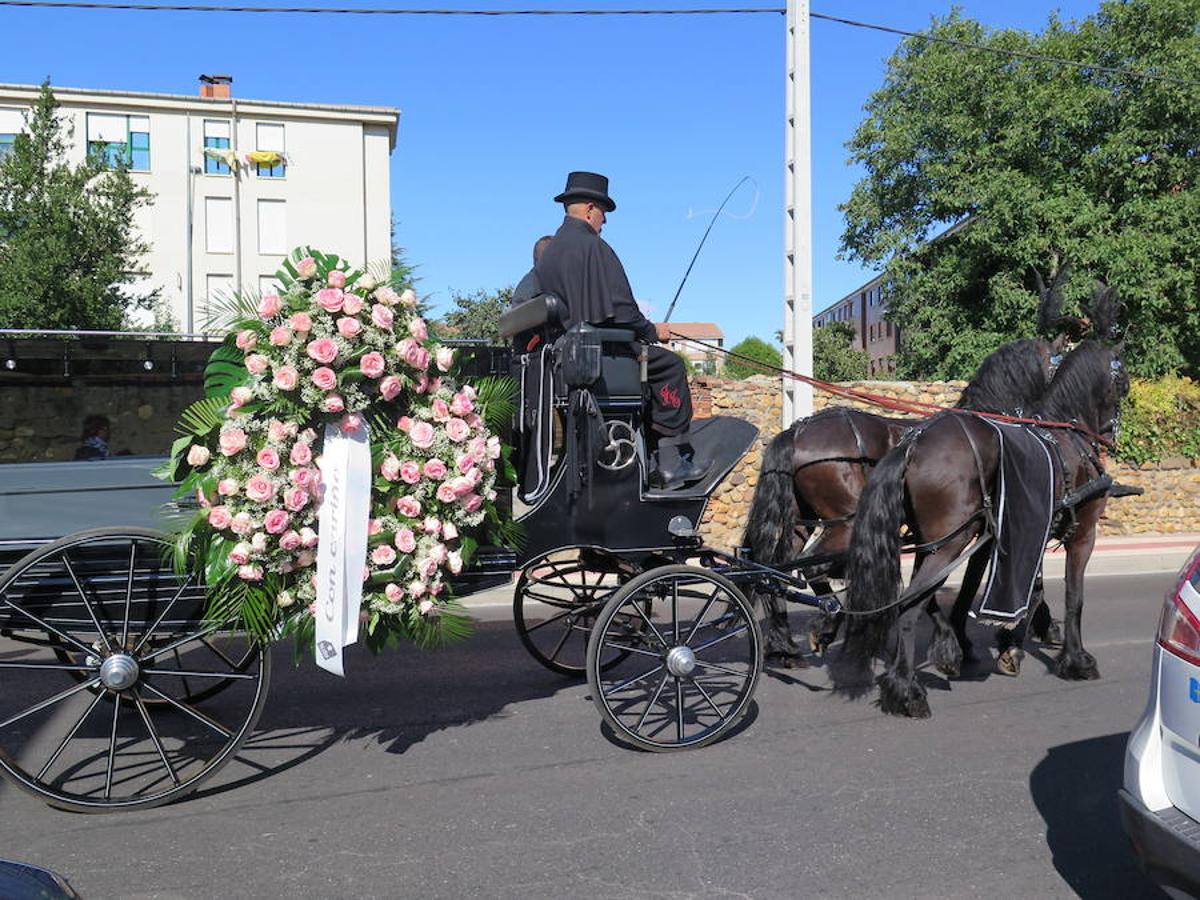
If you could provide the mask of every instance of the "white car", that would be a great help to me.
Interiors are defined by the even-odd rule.
[[[1166,596],[1157,635],[1150,697],[1144,715],[1130,736],[1125,757],[1123,789],[1119,792],[1123,822],[1146,874],[1172,896],[1200,897],[1200,547],[1187,561],[1173,590]]]

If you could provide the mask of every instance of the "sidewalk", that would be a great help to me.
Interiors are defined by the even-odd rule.
[[[1089,576],[1173,573],[1179,570],[1190,555],[1200,544],[1200,534],[1174,534],[1166,535],[1111,536],[1098,538],[1086,571]],[[516,578],[513,583],[477,593],[463,599],[463,605],[469,608],[484,608],[511,605]],[[1062,547],[1054,546],[1045,553],[1043,573],[1046,579],[1063,578],[1066,554]],[[959,567],[949,578],[947,584],[953,586],[960,584],[964,566]],[[907,579],[911,568],[911,556],[905,555],[902,569]]]

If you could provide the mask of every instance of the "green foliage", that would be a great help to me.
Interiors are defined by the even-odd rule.
[[[1133,381],[1128,395],[1123,403],[1116,453],[1123,460],[1133,463],[1156,462],[1171,456],[1181,456],[1191,459],[1200,458],[1200,386],[1186,378],[1168,377],[1155,381]]]
[[[690,378],[696,374],[696,368],[688,355],[682,351],[675,351],[680,360],[682,361],[686,376]]]
[[[869,357],[865,352],[852,346],[856,335],[852,324],[842,321],[834,321],[812,331],[814,378],[828,382],[860,381],[867,378],[869,371]]]
[[[68,120],[59,119],[57,103],[47,81],[26,117],[26,131],[17,135],[10,151],[0,161],[0,327],[117,330],[125,326],[129,307],[150,308],[156,295],[132,299],[126,293],[132,272],[137,271],[139,258],[148,247],[135,236],[132,213],[149,202],[150,193],[134,184],[125,168],[110,170],[96,157],[73,166],[66,161],[73,130]]]
[[[469,294],[451,293],[456,308],[447,313],[440,322],[440,334],[446,338],[467,340],[472,339],[483,340],[493,343],[503,343],[499,331],[500,316],[511,307],[513,288],[509,286],[494,292],[490,292],[480,289]]]
[[[1067,312],[1076,309],[1097,276],[1118,287],[1128,302],[1132,332],[1125,356],[1134,372],[1145,377],[1176,370],[1200,372],[1200,154],[1200,88],[985,52],[914,38],[902,42],[849,145],[851,160],[867,171],[843,208],[846,220],[841,249],[844,255],[874,265],[886,263],[891,282],[890,316],[904,331],[899,369],[902,377],[941,378],[968,377],[982,356],[1008,340],[1033,334],[1037,303],[1031,266],[1048,275],[1069,260],[1075,275],[1065,295]],[[1130,0],[1102,3],[1098,13],[1070,26],[1052,17],[1041,33],[988,28],[955,12],[933,24],[930,34],[952,40],[1187,78],[1200,67],[1197,0]],[[967,223],[945,239],[928,240],[951,223]]]
[[[733,347],[730,352],[765,364],[765,366],[757,366],[752,362],[727,356],[721,374],[727,378],[741,380],[756,374],[775,374],[771,367],[778,368],[782,365],[782,356],[779,350],[765,341],[755,336],[749,336]]]

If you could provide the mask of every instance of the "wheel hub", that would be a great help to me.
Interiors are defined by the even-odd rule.
[[[685,677],[691,674],[696,665],[696,657],[691,648],[680,644],[669,651],[666,658],[666,664],[669,672],[676,677]]]
[[[115,691],[123,691],[128,689],[136,683],[140,675],[140,669],[136,660],[130,655],[123,653],[117,653],[108,657],[100,666],[100,675],[101,681],[106,688]]]

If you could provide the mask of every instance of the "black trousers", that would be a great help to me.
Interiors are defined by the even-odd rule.
[[[661,436],[672,436],[680,434],[687,430],[693,414],[692,402],[683,361],[675,352],[659,345],[650,345],[648,354],[647,379],[651,395],[651,428]]]

